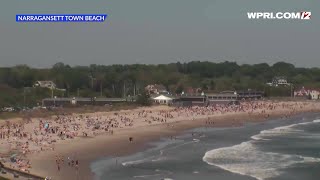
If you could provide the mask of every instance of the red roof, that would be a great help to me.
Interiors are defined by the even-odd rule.
[[[308,95],[312,92],[319,92],[320,94],[320,90],[316,89],[314,89],[310,88],[310,89],[302,87],[301,89],[297,90],[294,91],[295,96],[304,96]]]

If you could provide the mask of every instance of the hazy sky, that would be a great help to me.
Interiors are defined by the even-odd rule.
[[[285,61],[295,65],[305,67],[320,66],[320,0],[314,0],[4,0],[0,6],[0,66],[12,66],[18,64],[27,64],[34,67],[48,67],[57,62],[62,61],[71,65],[108,64],[127,64],[140,63],[155,64],[175,62],[179,61],[204,60],[217,62],[227,60],[242,63],[253,63]],[[15,14],[46,14],[59,13],[64,14],[79,13],[107,13],[108,17],[105,23],[15,23]],[[312,17],[311,21],[291,20],[248,20],[246,11],[270,11],[275,12],[282,11],[312,11]]]

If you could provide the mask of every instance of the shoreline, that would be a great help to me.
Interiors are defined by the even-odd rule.
[[[118,117],[118,121],[121,116],[120,126],[115,128],[114,134],[103,130],[98,134],[93,133],[92,137],[88,137],[77,135],[73,139],[58,140],[51,145],[52,150],[48,149],[26,154],[25,158],[31,161],[32,166],[30,173],[45,177],[52,177],[53,180],[60,179],[83,179],[85,180],[94,178],[94,174],[91,170],[91,163],[102,158],[109,157],[130,155],[148,148],[152,147],[149,142],[161,140],[161,138],[179,135],[188,130],[201,127],[230,127],[241,126],[246,123],[255,122],[262,122],[277,118],[290,117],[299,114],[311,112],[320,112],[320,104],[314,101],[304,102],[292,102],[284,101],[280,102],[264,101],[256,101],[252,102],[245,102],[243,107],[237,110],[233,108],[224,108],[216,110],[210,110],[202,107],[186,108],[175,110],[174,108],[165,106],[142,107],[132,110],[125,110],[106,112],[72,114],[71,118],[76,119],[80,116],[91,116],[99,122],[106,118]],[[57,170],[56,159],[57,155],[74,159],[75,156],[79,163],[78,171],[73,167],[62,164],[60,171]],[[32,119],[32,121],[26,124],[28,130],[32,135],[31,127],[36,128],[40,119]],[[0,147],[6,147],[5,144],[9,142],[18,143],[14,141],[20,141],[16,138],[12,137],[8,142],[0,140]],[[11,167],[12,163],[4,163],[7,167]],[[141,111],[147,114],[146,116],[140,116]],[[169,122],[161,120],[161,117],[165,117]],[[45,121],[54,124],[53,119]],[[134,137],[133,141],[129,142],[129,137]],[[132,125],[127,125],[127,121],[131,123],[136,122]],[[67,125],[69,120],[61,125]],[[160,119],[153,116],[157,114]],[[46,137],[54,135],[47,134]],[[53,137],[44,141],[49,141]],[[37,148],[36,145],[31,148]],[[128,121],[127,117],[131,117]],[[98,117],[103,118],[98,120]],[[123,123],[123,117],[125,118]]]
[[[29,156],[32,161],[33,167],[33,172],[43,176],[48,175],[54,179],[78,179],[76,172],[70,173],[74,170],[67,167],[59,172],[56,169],[54,162],[54,158],[56,154],[61,154],[64,156],[72,156],[72,152],[76,152],[77,156],[82,158],[79,158],[80,165],[79,174],[80,179],[93,179],[94,175],[90,167],[91,163],[101,158],[119,156],[124,156],[136,153],[150,147],[148,143],[153,141],[157,141],[161,138],[179,135],[188,130],[200,127],[205,127],[205,123],[208,119],[204,118],[201,118],[191,121],[184,120],[168,123],[175,126],[168,128],[165,124],[149,125],[145,127],[149,129],[140,130],[135,128],[120,129],[115,135],[111,136],[102,135],[92,138],[72,140],[72,147],[65,145],[69,143],[63,143],[57,144],[54,152],[45,152],[33,156]],[[209,118],[211,122],[214,121],[214,125],[208,127],[228,127],[241,126],[245,123],[256,122],[262,122],[277,118],[280,118],[289,113],[289,111],[276,111],[267,118],[258,114],[249,115],[246,113],[226,114]],[[292,116],[305,113],[314,112],[319,112],[319,110],[308,109],[308,110],[299,111],[291,115]],[[134,142],[129,144],[128,139],[131,136],[135,137]]]

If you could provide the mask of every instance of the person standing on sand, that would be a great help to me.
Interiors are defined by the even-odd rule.
[[[77,179],[81,179],[79,177],[80,174],[79,173],[79,161],[77,160],[75,160],[75,167]]]
[[[64,156],[61,155],[61,163],[64,164]]]
[[[60,168],[58,155],[56,155],[56,159],[55,162],[56,160],[57,170],[60,171]]]
[[[75,167],[78,172],[79,169],[79,163],[77,159],[75,162]]]
[[[71,164],[71,158],[69,157],[67,158],[68,162],[68,166],[72,165]]]

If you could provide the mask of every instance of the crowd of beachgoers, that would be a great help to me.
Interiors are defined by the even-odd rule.
[[[116,136],[117,130],[127,128],[142,127],[146,127],[151,124],[166,124],[169,126],[173,126],[172,122],[188,120],[206,119],[206,125],[210,123],[210,117],[219,116],[226,114],[233,114],[242,113],[260,115],[264,118],[268,118],[275,110],[285,110],[287,113],[283,116],[289,116],[301,111],[305,108],[309,108],[319,109],[320,105],[314,102],[283,102],[261,101],[254,101],[250,102],[243,102],[239,105],[215,105],[204,107],[197,106],[187,107],[168,107],[160,109],[154,108],[141,108],[133,110],[88,114],[62,114],[54,116],[50,118],[35,118],[25,121],[17,123],[6,121],[0,126],[0,149],[7,150],[6,153],[0,151],[0,161],[12,168],[27,172],[33,167],[27,157],[28,154],[39,153],[46,151],[55,151],[55,146],[59,141],[70,140],[76,138],[94,137],[100,135],[105,135]],[[76,157],[67,157],[57,154],[56,158],[57,172],[66,165],[74,167],[77,170],[80,163]],[[128,141],[133,141],[135,137],[128,137]]]

